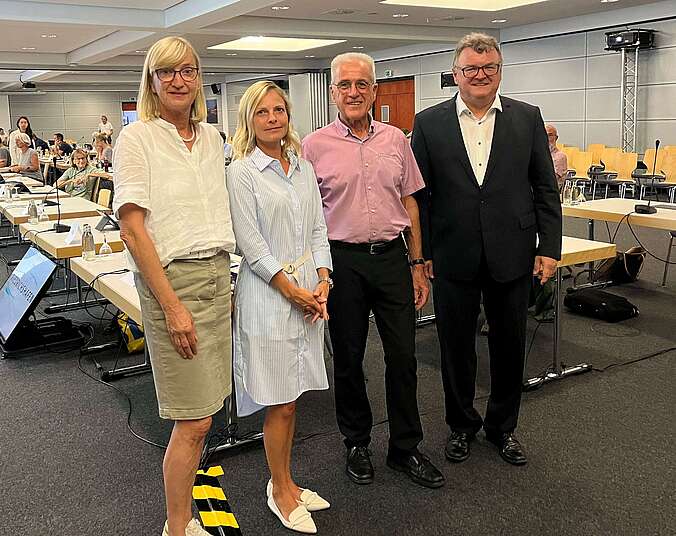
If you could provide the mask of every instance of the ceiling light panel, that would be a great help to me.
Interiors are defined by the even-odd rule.
[[[299,38],[289,38],[258,36],[247,36],[242,38],[207,47],[212,50],[230,50],[253,51],[296,52],[332,45],[345,42],[345,40],[334,40]]]
[[[380,4],[403,6],[408,6],[434,8],[453,9],[475,11],[498,11],[533,4],[543,3],[548,0],[382,0]]]

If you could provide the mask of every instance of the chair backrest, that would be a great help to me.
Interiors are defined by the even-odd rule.
[[[600,160],[604,163],[606,171],[616,171],[616,161],[620,154],[622,153],[620,149],[615,147],[606,147],[602,150]]]
[[[676,151],[671,151],[667,147],[663,148],[660,148],[657,154],[657,160],[655,165],[655,148],[647,148],[643,157],[643,161],[647,168],[649,173],[652,173],[654,164],[657,175],[664,165],[664,163],[667,159],[672,153],[676,153]]]
[[[667,182],[676,184],[676,150],[666,155],[664,159],[660,168],[658,168],[658,172],[664,172]]]
[[[618,174],[617,179],[625,179],[632,180],[632,172],[636,169],[637,163],[637,153],[622,153],[616,157],[615,164],[616,170]]]
[[[112,190],[107,189],[99,189],[98,195],[96,203],[102,206],[110,208]]]
[[[569,160],[569,165],[568,167],[575,170],[575,177],[588,177],[588,171],[592,164],[592,152],[585,152],[579,151],[573,154],[572,163]]]
[[[570,146],[565,146],[560,150],[565,154],[566,154],[568,162],[568,166],[571,170],[572,169],[572,165],[571,164],[576,153],[579,152],[579,148]]]
[[[587,147],[587,152],[591,152],[593,156],[593,164],[599,164],[601,159],[601,155],[604,148],[605,150],[605,144],[589,144]]]

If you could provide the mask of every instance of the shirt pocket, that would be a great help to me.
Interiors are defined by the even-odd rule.
[[[387,184],[391,183],[401,196],[403,175],[404,168],[402,159],[400,155],[395,153],[377,152],[377,168],[379,172],[379,176],[387,180],[383,180],[382,184]]]

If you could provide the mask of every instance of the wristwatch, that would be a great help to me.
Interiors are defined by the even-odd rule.
[[[412,266],[419,265],[423,265],[425,264],[425,260],[422,258],[416,258],[418,259],[413,259],[409,261],[409,266],[414,267]]]
[[[327,282],[330,290],[333,289],[334,285],[333,280],[329,277],[323,277],[318,280],[318,282]]]

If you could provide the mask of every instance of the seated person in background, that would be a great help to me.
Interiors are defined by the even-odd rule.
[[[102,162],[107,162],[112,164],[113,160],[113,149],[109,142],[109,137],[104,133],[99,133],[94,137],[94,145],[96,149],[97,153],[97,159]]]
[[[224,153],[224,154],[226,161],[226,166],[228,165],[232,158],[232,145],[227,142],[227,136],[224,132],[220,131],[219,130],[219,134],[220,134],[223,141]]]
[[[547,124],[545,127],[548,139],[550,152],[551,154],[558,186],[560,191],[563,187],[568,169],[567,157],[566,154],[559,150],[555,143],[558,139],[558,133],[556,128],[552,124]]]
[[[11,172],[23,174],[21,175],[35,179],[43,182],[43,177],[40,168],[38,156],[36,150],[31,147],[31,138],[26,132],[20,132],[14,136],[15,144],[18,150],[18,157],[10,168]]]
[[[32,136],[34,147],[35,149],[42,148],[43,151],[48,152],[49,152],[49,147],[50,147],[48,143],[40,138],[39,138],[34,132]]]
[[[6,145],[4,139],[0,136],[0,168],[5,167],[9,167],[11,164],[11,156],[9,150]]]
[[[57,182],[57,187],[62,188],[72,196],[91,199],[94,186],[97,178],[88,174],[96,172],[96,168],[89,164],[87,152],[82,149],[75,149],[72,153],[72,166],[68,168]]]
[[[52,147],[52,153],[60,157],[66,156],[70,155],[73,151],[72,146],[65,142],[63,134],[59,133],[54,133],[54,143]]]
[[[4,128],[0,127],[0,144],[2,144],[7,145],[8,139],[8,135],[5,131]]]
[[[113,126],[108,120],[107,115],[101,115],[101,120],[98,126],[98,132],[106,135],[109,144],[112,140],[113,130]]]

